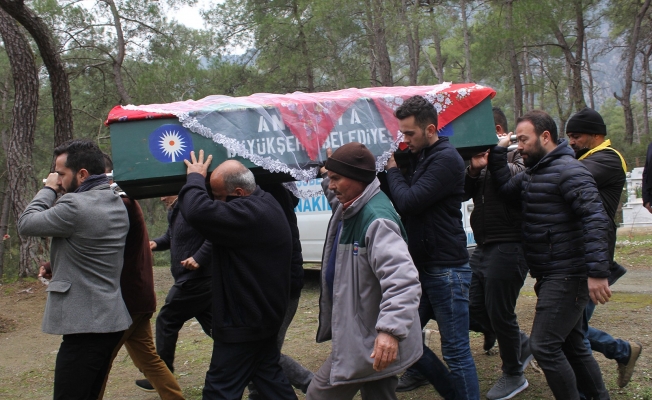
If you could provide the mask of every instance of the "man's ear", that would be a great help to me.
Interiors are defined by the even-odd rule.
[[[544,130],[540,136],[540,137],[542,140],[542,144],[544,145],[551,141],[551,135],[549,131],[548,130]]]
[[[433,124],[429,124],[426,128],[426,133],[428,137],[430,137],[437,133],[437,127]]]
[[[79,183],[81,183],[87,179],[90,175],[90,174],[86,169],[82,168],[77,173],[77,175]]]
[[[246,192],[241,188],[236,188],[233,193],[232,196],[236,196],[241,197],[246,195]]]

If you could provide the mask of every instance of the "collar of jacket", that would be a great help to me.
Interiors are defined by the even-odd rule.
[[[625,173],[627,173],[627,166],[625,161],[621,154],[615,149],[611,147],[610,139],[608,139],[599,145],[587,151],[581,156],[577,160],[582,160],[599,151],[607,149],[614,151],[619,157],[621,161],[622,166]]]
[[[347,208],[342,213],[342,218],[346,219],[354,217],[366,204],[368,201],[380,191],[380,181],[376,177],[364,190],[360,196]]]
[[[259,186],[256,186],[256,189],[248,196],[262,196],[264,192]],[[249,197],[247,196],[227,196],[225,200],[227,202],[228,202],[245,197]]]
[[[539,168],[546,165],[553,160],[560,157],[564,155],[570,155],[575,159],[575,153],[573,149],[569,147],[566,139],[561,139],[558,143],[557,147],[548,153],[535,165],[527,170],[531,173],[535,172]]]

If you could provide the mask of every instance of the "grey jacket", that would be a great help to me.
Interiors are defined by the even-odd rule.
[[[323,256],[322,266],[327,266],[339,222],[343,221],[336,257],[332,300],[326,281],[326,268],[322,267],[319,323],[317,342],[332,340],[332,367],[330,381],[333,385],[376,380],[395,375],[418,360],[423,351],[418,309],[421,293],[417,270],[410,257],[405,239],[405,232],[397,214],[386,195],[380,191],[380,183],[376,178],[355,202],[345,210],[341,206],[336,209],[329,225]],[[382,331],[395,336],[400,341],[397,360],[380,373],[374,370],[371,355],[377,334]]]
[[[54,191],[46,188],[39,191],[20,217],[17,224],[19,234],[25,236],[52,237],[51,250],[52,279],[47,289],[48,296],[41,329],[49,334],[105,333],[126,330],[132,322],[122,297],[120,287],[120,277],[122,269],[125,241],[129,226],[127,211],[120,197],[105,184],[85,192],[65,194],[55,204],[56,196]]]

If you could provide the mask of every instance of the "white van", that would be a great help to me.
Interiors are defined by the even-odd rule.
[[[295,209],[297,216],[304,262],[319,263],[322,261],[322,252],[325,240],[325,236],[332,211],[326,197],[323,195],[304,199],[300,199],[299,203]],[[470,224],[470,215],[473,209],[473,202],[470,200],[463,203],[461,209],[463,216],[463,222],[467,237],[467,247],[475,247],[475,242],[474,237]],[[304,192],[308,191],[313,192],[321,190],[321,177],[307,182],[296,182],[297,189]]]

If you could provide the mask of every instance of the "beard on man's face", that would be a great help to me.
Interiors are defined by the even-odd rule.
[[[544,148],[540,143],[538,139],[537,139],[535,147],[529,152],[525,153],[527,157],[523,159],[525,167],[530,168],[536,165],[547,153]]]
[[[75,191],[79,186],[79,183],[76,174],[75,174],[68,188],[64,187],[63,188],[65,191],[65,193],[71,193]]]

